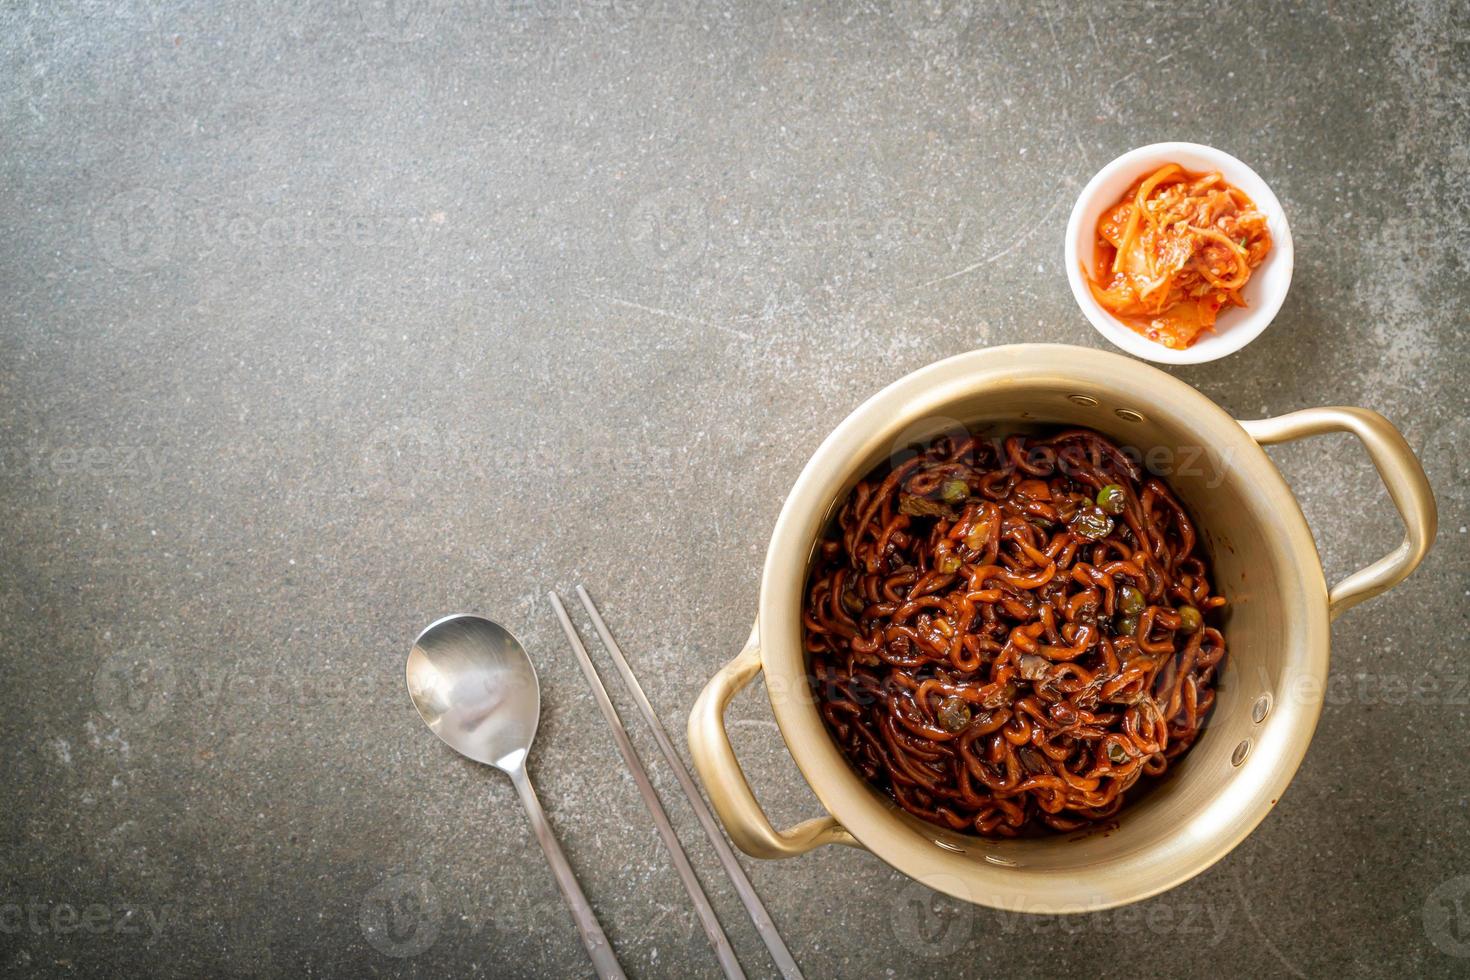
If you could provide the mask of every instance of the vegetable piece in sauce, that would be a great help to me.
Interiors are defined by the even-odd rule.
[[[937,714],[939,724],[945,731],[953,733],[963,730],[970,722],[972,713],[969,704],[962,698],[951,696],[941,701]]]
[[[911,516],[949,516],[949,510],[942,503],[909,493],[901,493],[899,499],[899,509],[901,513]]]
[[[965,500],[969,494],[969,487],[963,479],[948,479],[941,486],[941,496],[946,502],[957,503]]]
[[[1113,520],[1099,509],[1091,508],[1077,512],[1070,524],[1072,531],[1082,537],[1091,540],[1098,540],[1108,535],[1113,530]]]
[[[1036,681],[1044,679],[1048,674],[1050,663],[1046,658],[1032,654],[1023,654],[1019,659],[1019,672],[1025,680]]]

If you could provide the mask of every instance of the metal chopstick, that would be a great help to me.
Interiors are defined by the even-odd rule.
[[[725,975],[730,980],[745,980],[745,975],[669,821],[666,813],[588,654],[556,593],[550,592],[549,599],[593,693],[594,698],[611,729],[614,740],[636,784],[659,833],[669,852],[679,876],[695,906],[698,916]]]
[[[802,974],[714,818],[687,769],[675,750],[635,675],[586,589],[579,584],[576,591],[600,638],[612,657],[619,673],[645,720],[652,729],[660,750],[675,774],[697,817],[781,974],[787,980],[803,980]]]

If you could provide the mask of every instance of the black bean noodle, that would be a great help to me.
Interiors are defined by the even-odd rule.
[[[1074,428],[1045,436],[949,436],[859,482],[838,513],[832,536],[821,544],[808,584],[803,635],[823,718],[852,766],[909,812],[945,828],[995,837],[1073,831],[1114,816],[1141,779],[1156,777],[1193,744],[1214,701],[1215,674],[1225,655],[1223,636],[1203,619],[1226,602],[1210,591],[1209,570],[1192,521],[1170,489],[1099,432]]]

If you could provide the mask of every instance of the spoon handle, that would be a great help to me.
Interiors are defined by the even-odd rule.
[[[509,774],[529,818],[536,837],[549,863],[599,978],[606,980],[625,980],[625,976],[581,888],[554,835],[523,764],[511,770]]]

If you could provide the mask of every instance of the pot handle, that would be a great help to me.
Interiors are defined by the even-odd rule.
[[[751,856],[768,859],[793,857],[823,845],[838,843],[861,847],[832,815],[809,819],[783,832],[774,829],[751,790],[733,750],[724,723],[724,713],[731,699],[762,670],[757,621],[743,650],[711,679],[692,708],[688,726],[688,738],[692,759],[712,803],[733,842]]]
[[[1374,464],[1405,525],[1406,535],[1399,547],[1372,564],[1353,573],[1332,587],[1329,594],[1329,619],[1334,619],[1346,610],[1399,584],[1415,569],[1426,554],[1437,532],[1437,511],[1433,492],[1420,462],[1399,431],[1385,417],[1371,410],[1351,407],[1322,407],[1298,411],[1272,418],[1239,422],[1259,445],[1270,445],[1330,432],[1350,432],[1360,440]]]

